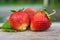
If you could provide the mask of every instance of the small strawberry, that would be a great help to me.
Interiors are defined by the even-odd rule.
[[[29,24],[29,18],[28,14],[20,10],[21,11],[13,11],[12,15],[10,15],[9,20],[10,23],[13,29],[14,28],[15,30],[19,30],[22,31],[26,30],[26,29]]]
[[[37,12],[35,9],[31,8],[27,8],[23,11],[26,12],[28,15],[29,13],[30,19],[31,19],[33,15]]]
[[[51,21],[50,18],[51,20],[51,15],[52,15],[56,12],[54,11],[52,14],[47,14],[47,13],[45,9],[44,8],[44,12],[41,11],[36,13],[35,15],[34,13],[34,17],[33,15],[31,22],[30,29],[34,31],[43,31],[48,29],[51,25]]]

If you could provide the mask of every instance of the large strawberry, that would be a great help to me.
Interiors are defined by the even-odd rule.
[[[26,29],[29,24],[29,15],[26,13],[20,10],[21,11],[14,11],[9,18],[9,21],[12,27],[13,28],[17,30],[24,31],[22,30],[26,30]]]
[[[23,11],[26,12],[28,15],[29,13],[30,19],[31,19],[33,15],[37,12],[35,9],[31,8],[27,8]]]
[[[44,8],[44,12],[40,11],[35,14],[34,15],[32,18],[30,28],[32,29],[30,30],[37,31],[42,31],[46,30],[50,27],[51,23],[51,19],[50,21],[51,17],[51,15],[52,15],[56,12],[54,11],[52,14],[47,14],[47,13],[45,9]]]

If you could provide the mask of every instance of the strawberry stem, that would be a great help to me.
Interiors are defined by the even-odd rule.
[[[43,10],[43,12],[48,16],[49,15],[45,7]]]
[[[49,14],[49,11],[48,13],[45,7],[43,11],[45,13],[51,21],[56,21],[56,19],[51,15],[54,15],[56,12],[54,9],[53,12]]]
[[[56,12],[54,9],[53,12],[47,16],[51,16],[55,14]]]
[[[53,12],[49,14],[49,11],[48,13],[45,7],[43,11],[48,17],[49,17],[55,14],[56,12],[54,9]]]

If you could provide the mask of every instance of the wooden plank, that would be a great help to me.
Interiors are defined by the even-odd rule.
[[[24,32],[2,32],[4,31],[0,30],[0,40],[60,40],[60,23],[58,22],[59,23],[55,22],[57,23],[53,23],[50,28],[49,30],[41,32],[35,32],[28,30]]]
[[[0,32],[0,40],[60,40],[60,31],[59,31],[55,32],[57,31],[53,32],[34,32],[30,31],[26,31],[24,32]]]

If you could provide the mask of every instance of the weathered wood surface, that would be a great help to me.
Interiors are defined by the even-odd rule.
[[[0,40],[60,40],[60,23],[53,23],[50,28],[49,30],[41,32],[33,32],[28,30],[24,32],[2,32],[4,31],[0,30]]]

